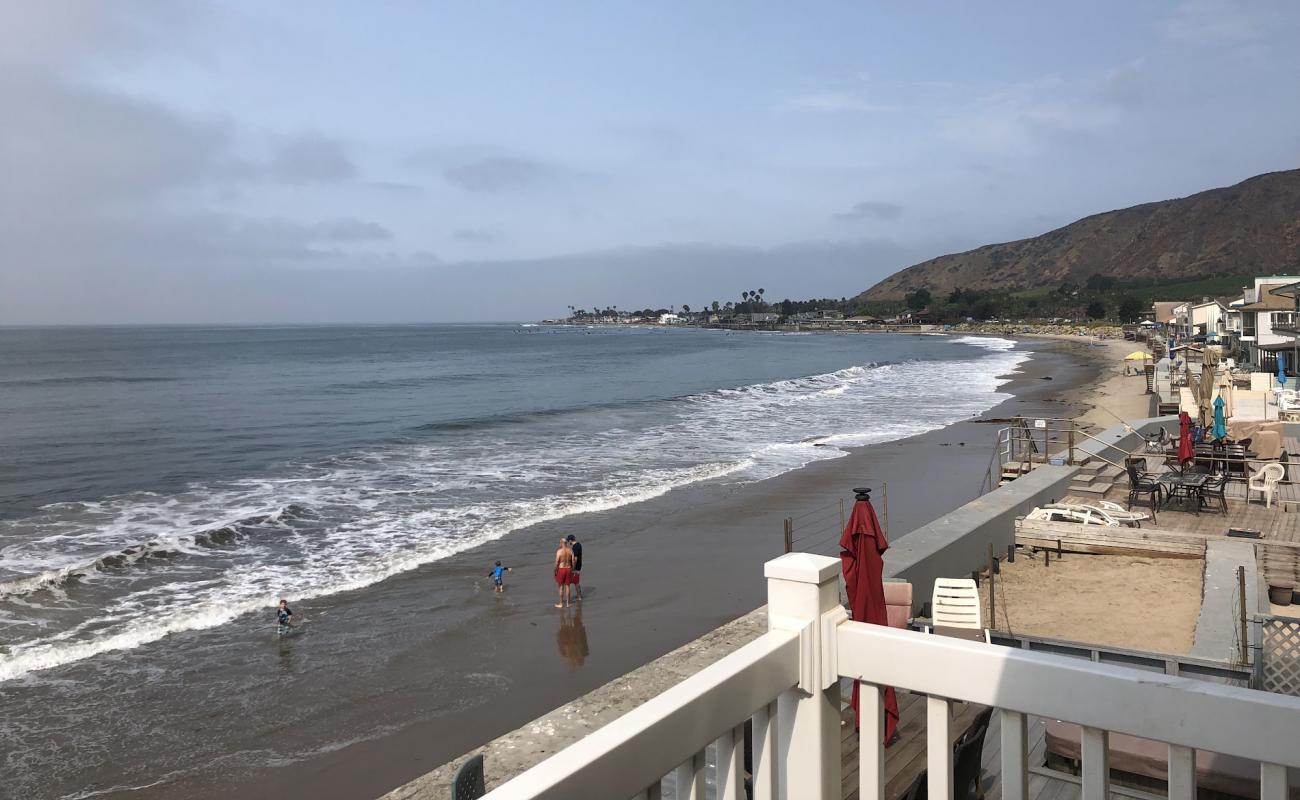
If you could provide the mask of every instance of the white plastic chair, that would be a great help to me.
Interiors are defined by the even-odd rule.
[[[1285,469],[1280,463],[1270,463],[1265,465],[1258,471],[1250,476],[1248,480],[1247,502],[1248,503],[1252,492],[1258,491],[1262,493],[1266,507],[1271,508],[1272,499],[1277,492],[1277,485],[1285,475]]]
[[[934,628],[952,628],[983,631],[980,597],[974,580],[968,578],[960,579],[938,578],[934,583],[931,605],[931,619]]]

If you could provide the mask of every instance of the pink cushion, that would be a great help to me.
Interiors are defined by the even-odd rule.
[[[909,582],[888,581],[884,582],[884,593],[888,618],[888,626],[897,628],[906,628],[910,614],[912,602],[912,586]]]

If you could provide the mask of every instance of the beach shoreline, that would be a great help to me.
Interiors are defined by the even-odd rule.
[[[976,497],[997,425],[971,420],[898,441],[848,449],[843,457],[816,462],[774,478],[749,484],[689,486],[632,506],[541,524],[391,580],[383,605],[405,621],[429,610],[497,602],[489,627],[467,616],[465,624],[433,631],[410,625],[382,661],[416,671],[432,658],[448,673],[481,672],[489,677],[480,696],[458,698],[415,724],[277,766],[217,776],[204,772],[155,787],[105,795],[111,797],[293,797],[336,798],[376,797],[473,748],[751,611],[763,601],[762,562],[782,551],[782,519],[819,511],[830,540],[839,521],[824,512],[857,485],[889,486],[892,532],[903,534]],[[1037,339],[1017,345],[1033,353],[999,390],[1012,396],[980,417],[994,420],[1014,415],[1068,417],[1087,412],[1092,390],[1114,350],[1080,341]],[[570,531],[586,543],[587,602],[579,612],[554,610],[548,560],[560,535]],[[455,599],[429,587],[473,583],[496,557],[515,567],[502,602],[478,591]],[[395,706],[429,699],[400,696],[378,698],[366,708],[337,709],[319,725],[365,727]],[[297,729],[283,730],[280,746],[306,745],[314,738]]]

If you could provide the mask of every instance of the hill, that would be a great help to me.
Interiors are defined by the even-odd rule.
[[[1300,271],[1300,169],[1259,175],[1230,187],[1209,190],[1183,198],[1145,204],[1090,216],[1034,238],[982,247],[963,253],[942,256],[899,271],[854,298],[852,302],[899,299],[907,293],[924,287],[939,296],[957,288],[981,290],[1021,290],[1084,283],[1090,276],[1099,275],[1122,281],[1151,280],[1163,282],[1246,274],[1292,273]]]

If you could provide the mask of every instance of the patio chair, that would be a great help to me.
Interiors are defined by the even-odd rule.
[[[1214,504],[1210,501],[1217,500],[1223,514],[1227,516],[1226,489],[1229,477],[1225,474],[1219,474],[1202,486],[1199,492],[1199,501],[1202,506],[1210,507]]]
[[[986,794],[982,782],[982,750],[992,715],[993,709],[987,708],[979,714],[972,726],[953,746],[953,800],[983,800]],[[904,800],[928,800],[928,770],[923,770],[904,795]]]
[[[1252,493],[1257,491],[1262,493],[1266,507],[1271,508],[1272,501],[1277,492],[1278,484],[1285,475],[1285,469],[1280,463],[1270,463],[1264,465],[1261,469],[1249,477],[1247,485],[1247,502],[1249,502]]]
[[[1171,437],[1167,429],[1161,426],[1156,433],[1144,435],[1144,452],[1150,454],[1163,454],[1171,441]]]
[[[1224,462],[1226,470],[1229,474],[1236,473],[1244,477],[1247,475],[1247,465],[1245,453],[1247,445],[1242,443],[1237,443],[1226,446],[1224,454]]]
[[[932,623],[936,627],[943,627],[982,630],[981,605],[977,586],[971,578],[954,579],[938,578],[934,583],[932,595],[931,612]]]
[[[484,769],[484,757],[481,753],[472,757],[462,764],[455,776],[452,788],[452,800],[475,800],[484,796],[485,792]]]
[[[1163,495],[1163,486],[1152,476],[1139,468],[1139,463],[1146,464],[1144,459],[1127,458],[1125,464],[1130,483],[1130,488],[1128,496],[1128,508],[1131,510],[1135,500],[1146,494],[1148,499],[1153,525],[1156,521],[1157,509]]]

